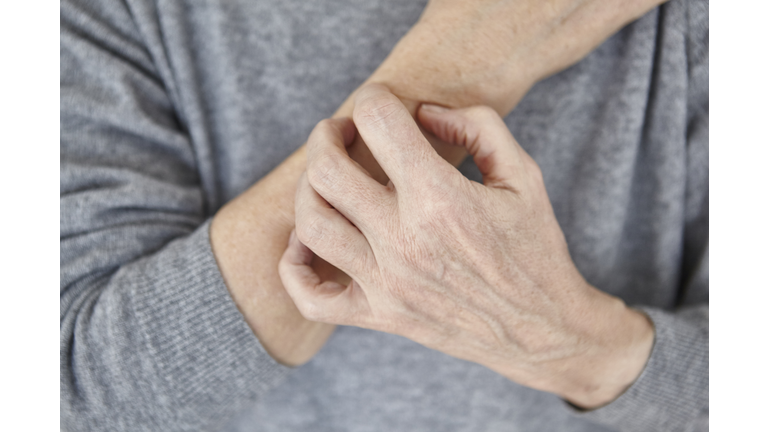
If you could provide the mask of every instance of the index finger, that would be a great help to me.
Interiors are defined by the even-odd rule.
[[[353,119],[359,133],[375,158],[397,189],[402,189],[424,177],[425,168],[445,163],[437,154],[424,136],[409,112],[399,99],[384,86],[379,84],[369,84],[360,89],[356,98],[353,114]]]
[[[312,187],[317,193],[363,232],[367,230],[380,213],[382,204],[388,202],[390,192],[383,186],[367,174],[362,167],[350,158],[345,147],[351,143],[355,135],[355,128],[351,120],[347,119],[330,119],[320,122],[311,133],[306,145],[307,157],[307,179]]]

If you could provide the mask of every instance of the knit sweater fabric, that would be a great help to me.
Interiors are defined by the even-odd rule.
[[[329,116],[375,69],[419,17],[426,0],[321,0],[189,0],[61,1],[60,68],[61,187],[60,362],[61,429],[65,430],[384,431],[700,431],[708,429],[708,1],[672,0],[622,29],[576,65],[537,84],[505,121],[519,143],[541,167],[547,190],[577,267],[588,282],[648,314],[657,331],[651,357],[637,381],[613,403],[587,413],[575,409],[556,396],[523,387],[479,365],[450,357],[398,336],[351,327],[339,327],[321,351],[303,367],[289,368],[276,363],[264,350],[230,297],[211,250],[208,230],[215,211],[271,171],[304,142],[316,122]],[[463,174],[479,182],[480,174],[470,159],[459,168]]]

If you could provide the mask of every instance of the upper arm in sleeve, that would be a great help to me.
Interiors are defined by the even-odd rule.
[[[61,2],[60,73],[60,358],[61,428],[74,430],[201,429],[253,400],[277,382],[288,371],[265,353],[232,301],[223,282],[210,247],[205,200],[193,147],[179,120],[165,86],[156,72],[125,4],[114,2],[78,4]]]

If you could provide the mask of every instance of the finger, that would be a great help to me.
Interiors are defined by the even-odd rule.
[[[296,221],[296,232],[299,240],[316,254],[334,266],[345,272],[354,279],[364,278],[371,270],[370,266],[374,262],[373,253],[366,239],[362,233],[335,209],[328,204],[312,187],[307,180],[306,175],[302,175],[297,188],[295,203]]]
[[[350,118],[324,120],[315,127],[307,142],[307,177],[313,189],[344,216],[357,226],[365,230],[370,222],[377,218],[381,205],[390,199],[391,192],[374,179],[348,155],[345,147],[351,144],[355,137],[355,127]]]
[[[322,281],[311,265],[314,257],[314,253],[300,241],[293,230],[290,236],[288,245],[278,265],[279,274],[283,285],[302,315],[309,320],[313,321],[347,325],[353,325],[365,322],[368,310],[367,301],[359,286],[353,282],[346,286],[341,285],[332,281]]]
[[[493,109],[483,106],[478,106],[461,109],[449,109],[435,105],[423,104],[419,109],[417,115],[423,127],[444,141],[465,147],[472,156],[482,175],[484,184],[493,187],[513,188],[533,169],[539,169],[531,157],[523,150],[510,133],[505,123]]]
[[[370,84],[361,88],[356,97],[353,118],[358,131],[375,158],[397,189],[402,189],[418,183],[425,175],[425,170],[439,166],[448,165],[437,154],[423,135],[413,118],[401,101],[384,86],[377,84]]]

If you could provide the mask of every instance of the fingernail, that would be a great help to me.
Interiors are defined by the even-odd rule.
[[[449,110],[448,109],[448,108],[442,106],[431,104],[425,103],[421,105],[421,109],[429,111],[435,113],[441,113]]]

